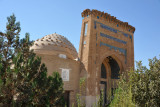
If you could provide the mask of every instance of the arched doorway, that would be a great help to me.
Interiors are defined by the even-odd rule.
[[[101,72],[100,87],[100,91],[101,93],[103,89],[103,100],[104,104],[103,105],[107,104],[109,99],[107,100],[108,95],[111,95],[110,97],[114,96],[113,95],[113,91],[116,89],[117,85],[116,82],[119,78],[120,74],[120,68],[117,62],[112,56],[107,56],[109,57],[106,57],[103,61],[101,65]],[[110,94],[109,93],[110,91]]]
[[[101,66],[101,75],[100,88],[100,94],[102,99],[102,94],[103,96],[103,105],[107,103],[107,73],[106,68],[104,63],[102,63]]]

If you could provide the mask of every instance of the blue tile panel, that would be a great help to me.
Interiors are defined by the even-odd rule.
[[[117,30],[114,29],[110,27],[103,24],[100,24],[101,27],[105,29],[109,30],[115,33],[117,33]]]
[[[132,40],[132,36],[130,34],[129,38],[130,36],[131,42]]]
[[[100,42],[100,47],[103,45],[109,47],[111,49],[117,50],[122,53],[126,56],[127,52],[126,54],[126,49],[121,48],[110,45],[102,42]]]
[[[96,30],[96,21],[94,21],[94,27]]]
[[[116,38],[102,33],[100,33],[100,36],[108,38],[120,43],[127,44],[127,42]]]
[[[117,50],[125,55],[125,65],[127,62],[127,50],[125,49],[113,46],[102,42],[100,42],[100,48],[102,46],[106,46],[110,48],[111,49]]]
[[[97,40],[97,32],[96,34],[96,42]]]
[[[100,24],[100,27],[104,29],[108,30],[115,33],[119,32],[123,34],[124,36],[128,38],[129,36],[132,42],[132,36],[130,35],[115,29],[106,25],[96,21],[94,21],[94,26],[95,24],[94,28],[96,29],[96,23]]]
[[[124,33],[122,34],[126,37],[128,37],[128,34]]]

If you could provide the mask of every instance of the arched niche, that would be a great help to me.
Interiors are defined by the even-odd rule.
[[[111,55],[105,57],[100,65],[100,75],[99,73],[100,80],[99,85],[100,83],[100,93],[103,88],[103,93],[104,91],[103,96],[104,94],[103,98],[105,99],[103,99],[105,104],[107,103],[107,96],[109,93],[110,91],[112,95],[113,92],[111,91],[116,88],[116,82],[119,78],[122,70],[123,70],[123,66],[119,59],[114,55],[109,56]]]
[[[108,53],[101,55],[103,56],[100,56],[99,60],[99,64],[98,64],[101,68],[101,65],[107,57],[111,56],[114,60],[115,59],[118,64],[120,68],[120,74],[125,70],[123,69],[127,67],[125,63],[125,57],[121,55],[117,54],[116,54],[113,52],[106,52]],[[99,70],[101,70],[100,68]]]

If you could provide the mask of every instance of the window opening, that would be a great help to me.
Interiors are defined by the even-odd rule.
[[[84,36],[87,36],[87,33],[88,23],[85,23],[85,27]]]

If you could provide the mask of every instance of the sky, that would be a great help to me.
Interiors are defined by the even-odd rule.
[[[5,31],[5,28],[7,20],[6,18],[14,13],[18,21],[20,21],[21,27],[21,33],[20,37],[23,38],[26,32],[29,32],[31,40],[35,40],[49,34],[56,33],[64,36],[68,38],[78,51],[79,49],[79,43],[80,39],[81,31],[82,20],[81,13],[85,9],[95,9],[106,12],[116,17],[120,20],[128,23],[136,28],[134,35],[134,47],[135,61],[142,61],[143,65],[148,66],[148,59],[157,56],[159,59],[160,51],[160,0],[0,0],[0,31]]]

